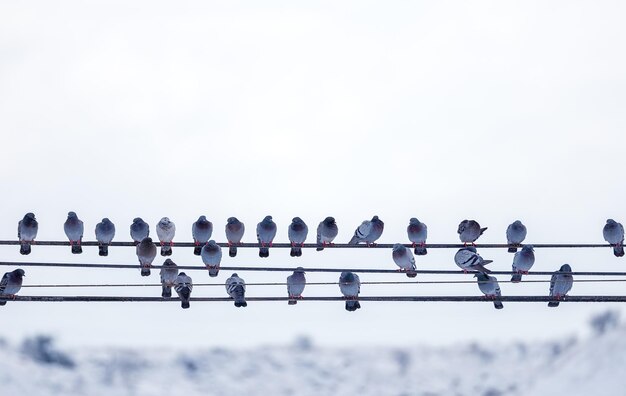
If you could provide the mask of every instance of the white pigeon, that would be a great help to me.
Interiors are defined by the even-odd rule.
[[[158,223],[156,227],[156,233],[161,245],[161,256],[170,256],[172,253],[173,238],[174,238],[176,230],[175,223],[171,221],[168,217],[163,217]]]
[[[474,270],[486,273],[492,272],[483,266],[493,262],[492,260],[486,260],[481,257],[473,246],[469,246],[460,249],[454,256],[455,263],[465,272],[470,270]]]

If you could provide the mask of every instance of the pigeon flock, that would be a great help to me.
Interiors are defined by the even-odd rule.
[[[457,233],[464,246],[455,253],[454,261],[464,272],[475,271],[478,287],[487,299],[494,299],[494,308],[502,310],[501,291],[497,280],[486,267],[492,260],[483,259],[477,251],[475,242],[487,229],[474,220],[464,220],[458,226]],[[407,237],[412,244],[413,250],[400,243],[393,244],[392,258],[398,269],[410,278],[417,277],[415,255],[426,255],[427,226],[416,218],[411,218],[407,227]],[[223,250],[211,237],[213,233],[213,225],[204,215],[191,225],[194,244],[194,254],[200,256],[211,277],[218,277]],[[523,274],[528,274],[535,261],[533,245],[522,245],[528,230],[518,219],[506,228],[508,252],[514,253],[511,283],[521,282]],[[179,273],[177,265],[169,258],[164,262],[160,272],[163,298],[171,298],[173,287],[180,299],[182,308],[190,308],[190,298],[193,287],[192,279],[183,272]],[[132,220],[130,235],[135,244],[141,276],[150,276],[152,264],[157,255],[157,246],[149,236],[150,226],[139,217]],[[556,307],[573,286],[572,270],[569,264],[564,264],[552,276],[548,295],[554,299],[547,306]],[[339,288],[346,301],[345,308],[348,312],[361,308],[358,299],[361,284],[358,274],[348,271],[340,273]],[[372,247],[383,233],[384,223],[377,215],[370,220],[365,220],[356,228],[349,244],[364,243]],[[37,235],[38,223],[33,213],[27,213],[18,224],[18,237],[21,255],[29,255]],[[277,226],[271,216],[267,216],[255,226],[259,247],[259,257],[267,258],[277,231]],[[84,225],[75,212],[69,212],[63,227],[73,254],[82,254],[81,242],[84,234]],[[308,235],[308,226],[300,217],[294,217],[288,228],[288,237],[291,244],[290,256],[299,258]],[[624,230],[623,225],[609,218],[603,229],[603,238],[612,246],[615,257],[624,257]],[[170,256],[177,227],[168,217],[163,217],[155,227],[163,256]],[[225,226],[225,233],[228,244],[230,257],[235,257],[245,231],[245,225],[235,217],[229,217]],[[318,252],[332,244],[339,231],[334,217],[326,217],[317,227],[316,243]],[[4,274],[0,282],[0,295],[7,299],[13,298],[20,291],[25,273],[21,268]],[[288,305],[295,305],[302,296],[306,284],[305,269],[298,267],[287,278]],[[95,226],[95,233],[99,246],[99,256],[107,256],[109,246],[115,235],[116,227],[107,217]],[[245,292],[246,288],[245,281],[234,272],[225,282],[226,293],[234,300],[235,307],[246,307]],[[0,304],[7,304],[5,299]]]

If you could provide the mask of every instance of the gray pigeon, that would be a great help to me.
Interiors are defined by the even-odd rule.
[[[479,223],[473,220],[464,220],[459,224],[457,232],[461,241],[466,245],[470,243],[474,246],[474,242],[487,230],[487,227],[483,228],[480,227]]]
[[[257,239],[260,245],[259,252],[259,257],[266,258],[264,257],[269,257],[269,249],[272,245],[273,240],[276,234],[277,228],[276,224],[272,221],[272,216],[266,216],[261,222],[257,224],[256,230],[257,234]]]
[[[202,249],[201,253],[201,257],[203,262],[207,268],[209,272],[209,277],[217,277],[219,272],[222,255],[221,247],[213,240],[211,240],[206,243]]]
[[[291,248],[290,257],[300,257],[302,254],[302,247],[305,241],[308,234],[308,227],[302,219],[298,217],[294,217],[291,223],[288,228],[288,237],[292,247]]]
[[[171,289],[175,284],[177,279],[178,273],[178,268],[176,264],[172,260],[168,258],[164,262],[160,271],[160,278],[162,286],[162,298],[171,298],[172,294]]]
[[[501,301],[495,300],[497,298],[501,297],[501,291],[497,280],[494,276],[490,276],[481,272],[479,272],[473,276],[477,278],[478,286],[481,291],[487,298],[494,299],[493,303],[496,309],[502,309],[503,305]]]
[[[535,260],[534,250],[532,245],[524,245],[520,251],[515,253],[512,266],[512,270],[514,273],[511,278],[511,282],[516,283],[520,282],[523,274],[528,274],[528,272],[534,264]]]
[[[550,287],[549,292],[551,297],[553,297],[558,301],[550,301],[548,304],[549,307],[555,307],[559,306],[559,300],[568,293],[571,289],[573,285],[573,277],[571,273],[572,271],[570,265],[565,264],[560,267],[560,269],[553,274],[551,278]]]
[[[170,256],[172,253],[173,238],[174,238],[176,230],[175,223],[171,221],[168,217],[163,217],[158,223],[156,227],[156,233],[161,245],[161,256]]]
[[[107,218],[103,218],[101,222],[97,224],[95,228],[95,232],[96,238],[99,243],[99,256],[108,256],[108,247],[114,237],[115,233],[115,227],[113,223]]]
[[[83,236],[84,230],[83,222],[79,220],[75,212],[69,212],[67,219],[64,224],[64,231],[70,242],[71,250],[72,254],[78,254],[82,253],[81,241]]]
[[[17,269],[10,272],[6,272],[0,281],[0,296],[4,296],[8,298],[14,298],[21,288],[23,280],[22,278],[26,275],[23,269]],[[7,301],[0,301],[0,306],[6,305]]]
[[[302,267],[297,267],[293,274],[287,277],[287,289],[289,298],[288,305],[293,305],[297,304],[297,299],[302,298],[302,294],[304,290],[306,283],[305,272]]]
[[[234,258],[237,254],[237,244],[240,244],[245,231],[245,225],[235,217],[229,217],[226,224],[225,229],[226,236],[229,246],[229,256]]]
[[[318,247],[315,249],[318,251],[322,251],[326,245],[330,245],[338,234],[338,228],[335,219],[332,217],[326,217],[323,221],[319,223],[317,230],[317,240],[316,240]]]
[[[237,307],[246,307],[247,303],[245,300],[245,283],[243,279],[239,277],[236,273],[233,273],[232,276],[227,279],[225,283],[226,290],[229,296],[234,299],[234,305]]]
[[[131,237],[136,244],[140,243],[143,239],[149,236],[149,225],[139,217],[133,219],[133,223],[130,226],[130,233]]]
[[[427,237],[427,228],[426,224],[422,223],[416,218],[411,218],[408,226],[407,227],[407,232],[409,240],[413,243],[414,251],[415,255],[426,255],[428,250],[424,247]]]
[[[351,312],[361,308],[360,304],[358,300],[358,296],[360,292],[360,280],[357,274],[350,272],[345,272],[345,271],[341,273],[339,280],[339,286],[341,292],[347,300],[345,304],[345,309]]]
[[[31,253],[31,243],[34,243],[38,230],[38,223],[33,213],[27,213],[22,220],[18,221],[18,239],[20,242],[20,254],[27,255]]]
[[[483,266],[493,262],[492,260],[484,260],[477,252],[476,247],[469,246],[460,249],[454,256],[455,263],[465,272],[470,270],[474,270],[486,273],[492,272]]]
[[[201,251],[203,246],[210,238],[212,234],[213,228],[213,224],[209,221],[208,221],[204,215],[203,215],[198,218],[198,220],[192,224],[192,236],[195,244],[194,251],[194,255],[198,256],[201,255]]]
[[[174,288],[178,295],[181,301],[181,306],[184,310],[190,307],[190,297],[193,287],[192,279],[183,272],[181,272],[176,278],[174,285]]]
[[[609,244],[613,245],[613,252],[616,257],[624,257],[624,249],[623,245],[624,239],[624,229],[621,223],[619,223],[612,219],[608,219],[603,229],[603,234],[604,238]]]
[[[150,237],[146,237],[137,245],[136,250],[137,256],[140,264],[142,276],[149,276],[151,272],[150,268],[157,254],[157,250],[155,245]]]
[[[397,243],[393,245],[392,253],[392,257],[395,263],[401,270],[406,272],[407,277],[412,278],[416,277],[417,273],[416,270],[415,259],[411,250],[401,244]]]
[[[508,226],[506,231],[507,243],[510,245],[515,245],[519,246],[524,240],[526,238],[527,232],[526,226],[519,220],[517,220]],[[509,247],[507,252],[513,253],[517,252],[517,247]]]
[[[367,220],[362,222],[362,224],[356,229],[353,237],[349,242],[349,244],[357,244],[360,242],[364,242],[368,245],[374,245],[376,240],[381,236],[384,229],[384,223],[377,217],[379,216],[375,216],[369,221]]]

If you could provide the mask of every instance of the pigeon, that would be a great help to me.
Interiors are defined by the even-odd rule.
[[[141,270],[141,276],[149,276],[151,272],[150,269],[152,263],[156,256],[157,250],[155,245],[150,237],[146,237],[137,245],[136,250],[137,256],[140,264]]]
[[[99,256],[108,256],[108,246],[111,242],[114,237],[115,233],[115,227],[113,223],[107,218],[103,218],[101,222],[97,224],[95,228],[95,232],[96,238],[99,243]]]
[[[487,227],[483,228],[480,227],[479,223],[473,220],[464,220],[459,224],[457,232],[461,241],[466,245],[470,242],[473,246],[476,240],[483,234]]]
[[[178,275],[178,268],[176,264],[172,260],[168,258],[164,262],[160,271],[160,278],[162,286],[162,298],[171,298],[172,294],[171,289],[175,285]]]
[[[84,230],[83,222],[79,220],[75,212],[69,212],[67,219],[64,224],[64,231],[70,242],[71,250],[72,254],[78,254],[82,253],[82,249],[81,244],[82,239]]]
[[[360,292],[360,280],[357,274],[350,272],[345,272],[345,271],[341,273],[339,280],[339,285],[341,292],[347,300],[345,304],[345,309],[351,312],[355,311],[361,307],[358,300],[358,295]]]
[[[514,273],[511,278],[511,282],[516,283],[520,282],[522,278],[522,274],[527,274],[530,269],[534,264],[535,260],[534,250],[532,245],[524,245],[520,251],[515,253],[512,266],[512,270]]]
[[[269,249],[272,245],[273,240],[276,234],[277,226],[273,221],[271,216],[266,216],[261,222],[257,224],[256,233],[257,231],[257,238],[260,245],[259,252],[259,257],[266,258],[264,257],[269,257]],[[269,244],[269,247],[265,246]]]
[[[181,301],[181,306],[184,310],[190,307],[190,296],[193,286],[192,279],[183,272],[181,272],[176,278],[174,284],[174,288],[178,295]]]
[[[465,272],[469,270],[474,270],[486,273],[492,272],[483,266],[493,262],[493,260],[484,260],[477,252],[475,247],[469,246],[460,249],[454,256],[455,263]]]
[[[406,272],[407,277],[412,278],[416,277],[417,274],[416,271],[415,259],[411,250],[399,243],[395,243],[393,247],[392,252],[392,257],[395,263],[401,270]]]
[[[609,244],[613,245],[613,252],[616,257],[624,257],[624,249],[623,245],[624,239],[624,229],[621,223],[616,222],[612,219],[608,219],[606,224],[603,229],[603,234],[604,238]]]
[[[234,305],[237,307],[246,307],[247,303],[245,300],[245,283],[243,279],[239,277],[235,272],[226,281],[225,285],[227,293],[230,297],[234,299]]]
[[[335,221],[334,217],[326,217],[323,221],[319,223],[317,230],[317,240],[316,240],[318,247],[315,249],[318,251],[322,251],[327,244],[330,245],[338,234],[338,228]]]
[[[407,227],[407,232],[409,240],[413,243],[414,251],[415,255],[426,255],[428,250],[424,247],[427,237],[427,228],[426,224],[422,223],[416,218],[411,218],[408,226]]]
[[[371,221],[366,220],[356,229],[354,235],[348,244],[357,244],[360,242],[364,242],[368,245],[374,245],[376,240],[381,236],[384,229],[384,223],[377,217],[379,216],[374,216]]]
[[[297,304],[297,299],[302,298],[302,294],[306,284],[305,272],[302,267],[297,267],[293,274],[287,277],[287,289],[289,298],[288,305],[293,305]]]
[[[170,256],[172,253],[173,238],[174,238],[176,230],[175,224],[167,217],[163,217],[158,223],[156,227],[156,233],[161,245],[161,256]]]
[[[508,226],[506,231],[507,243],[510,245],[520,245],[524,240],[527,234],[526,226],[522,224],[521,220],[517,220]],[[517,252],[517,247],[509,247],[508,250],[509,253],[513,253]]]
[[[209,277],[217,277],[219,272],[221,259],[222,259],[222,254],[221,247],[213,240],[211,240],[206,243],[202,249],[201,253],[201,257],[203,262],[207,268],[209,272]]]
[[[229,217],[226,224],[225,229],[226,236],[229,246],[229,256],[234,258],[237,254],[237,249],[236,245],[240,243],[242,238],[245,231],[245,225],[235,217]]]
[[[17,269],[10,272],[6,272],[0,281],[0,296],[4,296],[8,298],[14,298],[21,288],[23,280],[22,278],[26,275],[23,269]],[[0,301],[0,306],[6,305],[7,301]]]
[[[143,239],[149,236],[149,225],[140,218],[133,218],[133,222],[130,226],[130,233],[131,237],[136,244],[140,243]]]
[[[554,273],[551,278],[549,292],[551,297],[553,297],[558,301],[550,301],[548,304],[549,307],[555,307],[559,306],[559,300],[568,293],[571,289],[573,285],[573,281],[572,270],[569,264],[565,264],[560,267],[560,269]]]
[[[490,276],[481,272],[479,272],[473,276],[477,278],[478,285],[480,290],[486,297],[494,300],[493,302],[495,309],[502,309],[503,305],[501,301],[495,300],[495,298],[501,297],[501,291],[497,280],[494,276]]]
[[[31,253],[31,243],[34,243],[38,230],[38,223],[33,213],[27,213],[22,220],[18,221],[18,239],[20,243],[20,254],[27,255]]]
[[[207,243],[210,238],[212,234],[213,228],[213,224],[209,221],[208,221],[204,215],[203,215],[198,218],[198,220],[192,224],[192,236],[195,244],[194,251],[194,255],[198,256],[202,254],[201,253],[203,245]]]
[[[298,217],[294,217],[291,223],[288,228],[288,237],[292,247],[291,248],[290,257],[300,257],[302,254],[302,247],[305,241],[308,234],[308,227],[302,219]]]

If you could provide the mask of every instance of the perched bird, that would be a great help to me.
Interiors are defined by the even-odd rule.
[[[209,277],[217,277],[219,272],[222,255],[221,247],[213,240],[209,240],[204,246],[201,251],[201,257],[203,262],[207,268],[209,272]]]
[[[101,222],[97,224],[95,228],[95,232],[96,238],[99,243],[99,256],[108,256],[108,246],[111,242],[114,237],[115,233],[115,227],[113,223],[107,218],[103,218]]]
[[[619,223],[612,219],[608,219],[603,229],[603,234],[604,238],[609,244],[613,245],[613,252],[616,257],[624,257],[624,249],[623,245],[624,239],[624,229],[621,223]]]
[[[492,272],[483,266],[493,262],[492,260],[484,260],[477,252],[475,247],[469,246],[459,249],[454,257],[455,263],[465,272],[470,270],[474,270],[486,273]]]
[[[226,236],[229,246],[229,256],[234,258],[237,254],[237,244],[240,244],[245,231],[245,225],[235,217],[230,217],[227,219],[227,223],[225,227],[225,232]]]
[[[246,307],[247,303],[245,300],[245,283],[243,279],[239,277],[236,273],[233,273],[232,276],[227,279],[225,283],[226,290],[229,296],[235,300],[234,305],[237,307]]]
[[[34,243],[38,230],[38,223],[33,213],[27,213],[22,220],[18,221],[18,239],[20,242],[20,254],[27,255],[31,253],[31,243]]]
[[[549,307],[557,307],[559,304],[559,300],[568,293],[571,289],[573,285],[573,281],[572,270],[569,264],[565,264],[560,267],[560,269],[553,274],[551,278],[549,293],[551,297],[553,297],[558,301],[550,301],[548,304]]]
[[[459,224],[457,232],[461,241],[466,245],[469,243],[475,244],[473,243],[483,234],[487,227],[483,228],[480,227],[479,223],[473,220],[464,220]]]
[[[477,278],[479,288],[484,295],[488,298],[493,299],[501,297],[501,291],[497,280],[494,276],[490,276],[481,272],[479,272],[473,276]],[[503,305],[501,301],[495,300],[493,302],[495,309],[502,309]]]
[[[326,245],[331,245],[338,233],[338,228],[335,221],[334,217],[326,217],[323,221],[319,223],[317,230],[317,239],[316,241],[318,246],[315,250],[319,251],[323,250]]]
[[[136,253],[140,264],[142,276],[149,276],[151,272],[150,268],[157,254],[157,250],[155,245],[150,237],[145,237],[136,247]]]
[[[277,226],[273,221],[271,216],[266,216],[261,222],[257,224],[256,230],[257,234],[257,239],[260,245],[259,252],[259,257],[266,258],[264,257],[269,257],[269,249],[272,245],[273,240],[276,234]]]
[[[520,245],[524,240],[526,238],[527,232],[526,226],[519,220],[515,221],[508,226],[506,231],[507,243],[510,245]],[[513,253],[517,252],[517,247],[509,247],[507,252]]]
[[[64,224],[64,231],[70,242],[71,250],[72,254],[78,254],[82,253],[81,241],[83,236],[84,230],[83,222],[79,220],[75,212],[69,211],[67,219]]]
[[[393,245],[392,253],[392,257],[395,263],[401,270],[406,272],[407,277],[412,278],[416,277],[417,274],[416,271],[415,259],[411,250],[401,244],[397,243]]]
[[[534,250],[532,245],[524,245],[520,251],[516,252],[513,259],[512,270],[514,273],[511,278],[511,282],[516,283],[521,281],[523,274],[528,274],[528,272],[534,264],[535,260]]]
[[[428,250],[424,247],[427,237],[427,226],[416,218],[411,218],[408,226],[407,227],[407,232],[409,240],[413,243],[414,251],[415,255],[426,255]]]
[[[149,225],[144,221],[138,217],[133,219],[133,222],[130,226],[130,233],[131,237],[136,244],[140,243],[143,239],[149,236]]]
[[[171,221],[168,217],[163,217],[158,223],[156,227],[156,233],[161,245],[161,256],[170,256],[172,253],[173,238],[174,238],[176,230],[175,223]]]
[[[361,307],[358,299],[358,295],[360,292],[360,280],[357,274],[350,272],[342,272],[339,279],[339,286],[341,292],[347,300],[345,305],[345,309],[350,312],[355,311]]]
[[[175,285],[178,275],[178,268],[176,264],[172,260],[168,258],[164,262],[160,271],[160,278],[162,286],[162,298],[170,298],[172,295],[171,288]]]
[[[302,294],[306,284],[305,272],[302,267],[297,267],[293,274],[287,277],[287,289],[289,298],[288,305],[293,305],[297,304],[297,299],[302,297]]]
[[[10,272],[6,272],[0,281],[0,296],[4,296],[10,298],[14,298],[21,288],[23,280],[25,274],[24,270],[20,269],[15,270]],[[6,305],[7,301],[0,301],[0,306]]]
[[[192,279],[183,272],[181,272],[176,278],[174,284],[174,288],[178,295],[181,301],[181,306],[184,310],[190,307],[190,297],[193,287]]]
[[[300,257],[302,254],[302,247],[305,241],[308,234],[308,227],[302,219],[298,217],[294,217],[291,223],[288,228],[288,237],[292,247],[291,248],[290,257]]]
[[[357,244],[360,242],[365,242],[368,246],[375,244],[374,242],[381,236],[384,229],[384,222],[377,217],[379,216],[374,216],[371,220],[367,220],[363,221],[361,225],[356,229],[353,237],[349,242],[349,244]]]
[[[210,238],[212,234],[213,228],[213,224],[209,221],[208,221],[204,215],[203,215],[198,218],[198,220],[192,224],[192,236],[195,244],[194,251],[194,255],[200,256],[202,251],[203,245],[207,243]]]

